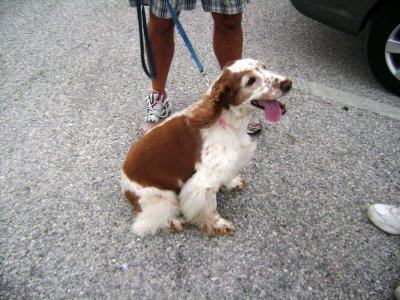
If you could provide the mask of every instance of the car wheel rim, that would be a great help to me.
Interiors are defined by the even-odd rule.
[[[400,81],[400,25],[398,25],[392,32],[389,37],[386,44],[385,51],[385,55],[386,63],[391,73]]]

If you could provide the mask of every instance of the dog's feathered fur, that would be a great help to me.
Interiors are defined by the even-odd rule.
[[[233,62],[227,65],[202,100],[186,110],[175,114],[146,133],[129,151],[122,168],[122,189],[127,199],[131,201],[137,214],[133,228],[135,233],[142,236],[149,233],[155,233],[161,229],[174,232],[183,230],[188,222],[196,225],[205,233],[212,236],[231,235],[236,230],[232,223],[220,217],[216,210],[216,194],[221,187],[231,190],[240,190],[245,186],[246,180],[239,176],[239,172],[248,164],[256,147],[245,132],[252,112],[259,106],[256,102],[260,99],[273,101],[290,90],[291,82],[285,78],[267,71],[262,64],[254,60],[247,59]]]

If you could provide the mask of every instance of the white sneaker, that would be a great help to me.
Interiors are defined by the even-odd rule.
[[[400,208],[394,206],[381,204],[373,204],[368,209],[368,216],[372,223],[380,229],[387,233],[394,234],[400,234]]]
[[[400,300],[400,285],[399,285],[394,292],[394,294],[397,300]]]
[[[255,134],[261,131],[261,123],[258,117],[254,112],[248,124],[247,129],[247,134]]]
[[[165,98],[164,95],[156,92],[151,92],[146,98],[146,113],[144,122],[141,125],[140,131],[141,135],[145,134],[147,131],[171,115],[172,111],[172,107],[168,99]]]

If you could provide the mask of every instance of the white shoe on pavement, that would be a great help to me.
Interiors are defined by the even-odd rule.
[[[168,99],[162,94],[153,91],[153,92],[149,94],[146,98],[146,112],[145,119],[140,128],[140,134],[143,135],[150,129],[168,117],[172,114],[172,106]]]
[[[261,131],[261,123],[258,117],[254,112],[247,127],[247,134],[255,134]]]
[[[391,205],[379,204],[373,204],[368,209],[368,216],[372,223],[380,229],[385,232],[391,234],[400,234],[400,208]]]
[[[394,294],[397,300],[400,300],[400,285],[395,289]]]

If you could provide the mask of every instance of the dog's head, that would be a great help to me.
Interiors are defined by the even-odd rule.
[[[292,83],[289,79],[271,72],[266,69],[265,65],[258,61],[251,59],[241,59],[229,63],[224,67],[220,76],[213,84],[207,94],[199,104],[193,111],[193,117],[188,126],[196,128],[202,128],[209,127],[217,121],[221,114],[223,109],[230,110],[238,117],[249,116],[255,109],[259,108],[265,110],[265,118],[269,121],[274,123],[278,121],[282,114],[282,107],[284,107],[277,99],[283,96],[291,89]]]

